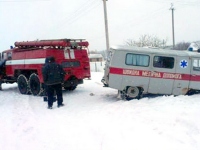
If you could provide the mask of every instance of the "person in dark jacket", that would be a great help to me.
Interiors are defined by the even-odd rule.
[[[0,80],[0,92],[2,89],[2,82]]]
[[[6,59],[5,59],[1,61],[0,62],[0,77],[1,75],[2,79],[5,74],[5,67]],[[0,90],[2,90],[2,82],[0,78]]]
[[[52,109],[54,98],[54,92],[56,92],[57,100],[57,106],[59,107],[64,106],[63,102],[62,89],[62,83],[64,80],[65,75],[65,71],[63,70],[62,66],[56,63],[54,57],[50,57],[45,60],[47,61],[42,69],[43,78],[46,89],[48,100],[48,109]]]
[[[47,92],[46,84],[45,83],[43,89],[44,87],[44,94],[43,92],[44,96],[43,94],[43,99],[46,103],[48,101]],[[50,62],[50,58],[52,57],[48,57],[45,59],[45,63],[43,67],[43,68]],[[54,92],[54,95],[53,102],[56,102],[56,97]]]

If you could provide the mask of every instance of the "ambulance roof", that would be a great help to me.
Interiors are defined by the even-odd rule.
[[[195,56],[200,57],[200,53],[196,52],[194,52],[186,50],[170,50],[166,49],[150,48],[139,47],[133,46],[112,46],[111,49],[114,50],[121,51],[125,51],[125,50],[127,51],[140,53],[147,54],[162,54],[167,55],[182,56],[193,56],[193,57]]]

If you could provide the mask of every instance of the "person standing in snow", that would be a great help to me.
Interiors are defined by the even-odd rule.
[[[48,101],[48,97],[47,97],[47,88],[46,88],[46,84],[45,83],[43,88],[44,88],[44,93],[43,93],[44,95],[43,95],[44,101]],[[49,62],[50,57],[48,57],[45,59],[45,64],[44,64],[43,69]],[[53,102],[55,102],[56,101],[56,96],[54,95],[54,99]],[[55,94],[55,93],[54,93]]]
[[[0,92],[2,89],[2,84],[0,80]]]
[[[54,57],[48,57],[50,58],[46,58],[45,66],[42,69],[42,73],[46,90],[48,99],[48,109],[52,109],[54,98],[54,92],[56,92],[57,100],[57,106],[59,107],[64,106],[63,102],[62,89],[62,83],[64,80],[65,75],[65,71],[63,70],[62,66],[56,63]]]
[[[5,60],[0,61],[0,78],[4,78],[3,77],[5,74],[5,64],[7,59],[3,59]],[[2,83],[3,83],[1,79],[0,80],[0,90],[2,90]]]

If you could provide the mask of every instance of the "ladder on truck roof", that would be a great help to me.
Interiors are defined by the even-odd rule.
[[[85,39],[51,39],[49,40],[43,40],[31,41],[15,42],[15,47],[17,47],[21,49],[34,48],[42,48],[47,47],[60,48],[69,47],[73,49],[77,48],[79,49],[83,49],[81,48],[85,47],[87,48],[89,44]]]

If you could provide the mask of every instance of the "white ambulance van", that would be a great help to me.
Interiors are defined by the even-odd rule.
[[[180,95],[184,95],[190,92],[200,91],[200,53],[196,52],[186,51],[169,50],[159,49],[147,48],[124,46],[118,46],[110,48],[105,68],[104,78],[102,80],[105,86],[119,90],[123,98],[130,99],[136,98],[138,99],[144,94],[150,93],[153,94]]]

